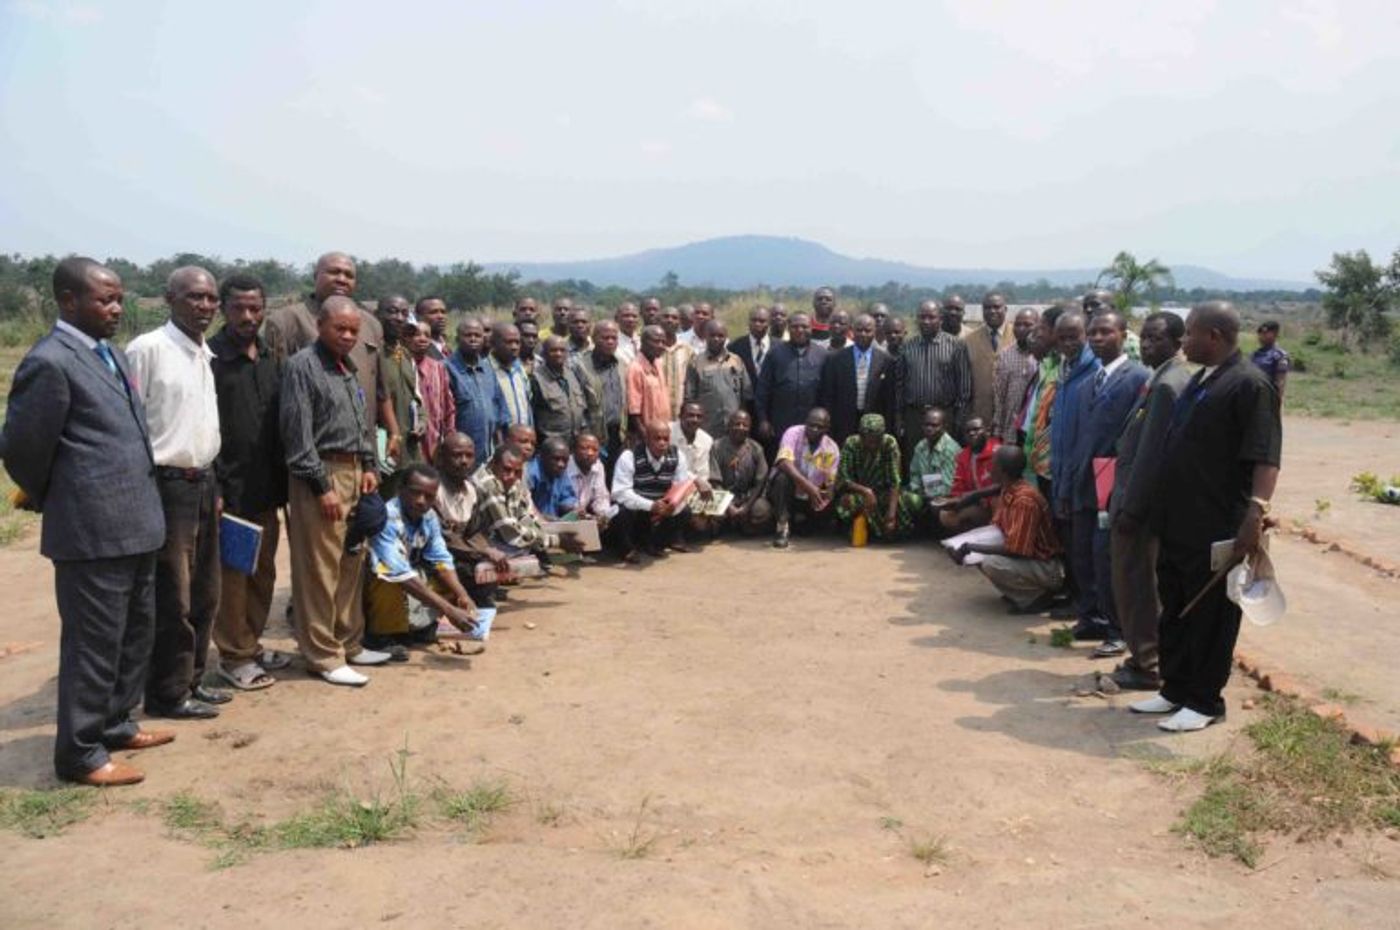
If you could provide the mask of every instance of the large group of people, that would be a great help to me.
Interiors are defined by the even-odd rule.
[[[411,649],[451,635],[458,650],[477,654],[510,589],[563,563],[605,558],[632,564],[688,550],[726,533],[766,536],[781,550],[796,537],[839,533],[857,544],[948,536],[954,561],[975,563],[1016,612],[1072,611],[1075,639],[1095,642],[1094,656],[1122,658],[1112,677],[1124,688],[1154,692],[1131,710],[1167,716],[1163,728],[1190,732],[1218,721],[1240,614],[1216,579],[1210,545],[1228,539],[1235,560],[1258,552],[1280,461],[1279,379],[1240,356],[1238,314],[1224,302],[1148,315],[1135,332],[1107,291],[1010,318],[1005,294],[985,295],[979,323],[966,322],[962,297],[921,303],[913,327],[880,303],[852,316],[829,287],[814,292],[811,313],[758,306],[734,339],[710,303],[666,307],[654,296],[624,303],[605,319],[563,297],[548,308],[524,296],[508,320],[465,315],[451,332],[448,304],[433,296],[380,295],[372,311],[357,302],[355,262],[333,251],[315,263],[313,291],[300,302],[270,310],[260,281],[239,273],[220,281],[199,266],[176,269],[166,286],[167,324],[116,347],[124,293],[117,273],[89,258],[66,258],[53,274],[59,320],[16,370],[0,449],[28,506],[43,513],[41,552],[53,561],[62,628],[55,769],[61,778],[94,785],[134,784],[143,774],[110,753],[169,743],[173,733],[140,728],[131,716],[210,719],[238,692],[270,688],[294,656],[264,648],[282,532],[291,551],[290,625],[306,671],[335,686],[368,684],[365,668],[407,659]]]

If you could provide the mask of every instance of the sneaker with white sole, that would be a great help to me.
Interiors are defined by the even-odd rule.
[[[1129,708],[1131,712],[1142,714],[1165,714],[1172,713],[1180,709],[1180,705],[1174,704],[1159,693],[1152,697],[1130,704]]]
[[[391,653],[370,649],[362,649],[361,651],[348,657],[348,661],[351,665],[370,666],[382,665],[390,661],[392,657]]]
[[[1202,730],[1223,718],[1201,714],[1187,707],[1182,707],[1173,716],[1158,723],[1160,729],[1171,732],[1192,732]]]
[[[326,682],[336,685],[359,687],[369,684],[370,678],[354,670],[347,665],[328,671],[324,671],[319,674]]]

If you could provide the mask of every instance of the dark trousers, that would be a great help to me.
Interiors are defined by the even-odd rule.
[[[170,708],[186,699],[203,678],[212,629],[219,602],[221,569],[216,508],[219,491],[211,469],[203,479],[193,481],[163,476],[158,480],[167,528],[166,543],[157,555],[155,586],[156,598],[156,628],[146,689],[147,709]]]
[[[1241,616],[1240,608],[1228,599],[1224,580],[1218,581],[1183,618],[1181,611],[1212,577],[1210,566],[1210,539],[1193,542],[1170,541],[1163,539],[1157,563],[1157,579],[1162,611],[1159,628],[1160,670],[1164,682],[1161,692],[1166,699],[1208,716],[1222,716],[1226,709],[1222,693],[1230,675]]]
[[[1097,513],[1093,510],[1076,510],[1071,514],[1069,558],[1076,587],[1075,601],[1078,617],[1081,622],[1104,623],[1107,619],[1100,611],[1096,584],[1095,539],[1097,532]]]
[[[605,427],[606,436],[599,437],[603,452],[602,459],[605,470],[605,480],[610,488],[617,459],[625,447],[625,436],[621,433],[620,424],[613,424]]]
[[[1106,621],[1111,629],[1111,639],[1123,639],[1114,595],[1112,568],[1112,550],[1110,530],[1097,527],[1097,513],[1094,513],[1095,527],[1092,539],[1092,548],[1096,613],[1099,617]]]
[[[796,484],[786,472],[776,469],[770,472],[768,499],[772,506],[776,521],[780,524],[790,522],[795,511],[804,512],[808,517],[808,524],[814,527],[826,526],[831,520],[835,507],[834,502],[819,512],[812,511],[809,500],[796,498]]]
[[[684,518],[682,514],[676,514],[659,521],[653,521],[649,512],[635,511],[622,506],[610,525],[609,530],[625,549],[640,549],[659,550],[675,542],[679,537]]]
[[[129,716],[140,700],[145,681],[155,626],[155,552],[120,558],[54,562],[56,598],[61,624],[57,722],[54,765],[60,777],[77,777],[109,762],[108,749],[125,745],[139,730]]]

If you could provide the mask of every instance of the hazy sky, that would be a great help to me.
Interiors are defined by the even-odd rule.
[[[944,266],[1051,267],[1104,265],[1118,249],[1240,274],[1306,279],[1337,249],[1388,253],[1400,244],[1400,9],[1397,0],[1176,0],[1146,3],[687,0],[423,2],[91,2],[0,0],[0,250],[121,255],[144,261],[181,250],[304,261],[329,248],[422,261],[593,258],[739,232],[811,237],[842,252]]]

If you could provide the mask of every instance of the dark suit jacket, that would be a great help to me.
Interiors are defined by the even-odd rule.
[[[856,366],[853,346],[847,346],[828,355],[823,367],[817,405],[826,408],[831,416],[831,437],[840,445],[849,436],[858,431],[860,415],[871,412],[887,415],[889,406],[888,394],[893,384],[893,358],[877,346],[872,346],[864,409],[856,408]]]
[[[1112,373],[1097,392],[1093,391],[1092,378],[1078,399],[1083,406],[1083,414],[1073,454],[1072,475],[1073,488],[1072,507],[1077,510],[1097,510],[1097,498],[1092,463],[1094,457],[1114,457],[1117,442],[1151,373],[1141,364],[1127,360]]]
[[[758,380],[758,369],[754,362],[753,354],[749,336],[747,332],[728,343],[727,350],[741,359],[749,376],[750,384],[756,385]]]
[[[159,549],[165,541],[165,525],[143,405],[135,386],[130,386],[130,370],[123,351],[111,347],[122,377],[113,374],[98,354],[69,333],[56,329],[31,348],[14,375],[0,446],[7,472],[43,514],[40,553],[53,560],[83,560],[137,555]]]

